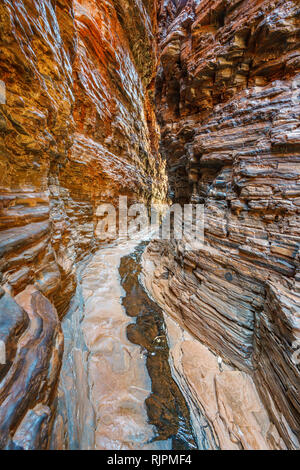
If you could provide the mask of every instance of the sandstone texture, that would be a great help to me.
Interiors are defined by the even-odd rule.
[[[160,64],[156,80],[156,103],[161,132],[161,151],[167,160],[171,199],[175,202],[187,203],[191,201],[205,204],[205,244],[198,251],[186,251],[184,241],[151,243],[147,254],[156,265],[153,288],[165,309],[197,338],[234,367],[252,376],[262,401],[280,437],[283,446],[299,449],[300,415],[299,388],[300,384],[299,363],[294,360],[294,351],[299,341],[300,322],[299,257],[299,190],[300,139],[299,126],[300,101],[299,6],[298,1],[239,1],[213,0],[161,1],[159,14]]]
[[[146,251],[144,284],[164,312],[171,372],[186,400],[199,448],[226,449],[300,449],[300,257],[299,253],[300,227],[300,120],[300,12],[298,0],[2,0],[0,6],[0,331],[0,449],[95,448],[101,449],[170,448],[169,433],[163,444],[157,442],[154,426],[163,407],[155,407],[155,395],[166,401],[170,390],[157,385],[148,378],[144,356],[135,335],[144,316],[137,312],[137,330],[126,328],[131,321],[122,304],[122,291],[118,268],[122,257],[132,252],[136,245],[122,241],[105,247],[97,235],[100,203],[118,204],[119,195],[127,196],[129,203],[200,203],[205,205],[205,244],[197,250],[187,251],[185,241],[152,241]],[[159,361],[151,360],[152,370],[158,384]],[[154,331],[151,325],[148,339],[144,328],[142,340],[147,342]]]
[[[7,363],[1,366],[0,403],[0,447],[32,448],[46,446],[53,419],[53,403],[62,354],[62,338],[59,320],[66,312],[75,289],[77,263],[100,244],[95,235],[98,205],[103,202],[115,202],[120,194],[128,196],[129,201],[163,200],[166,186],[164,168],[158,149],[159,134],[153,107],[154,74],[157,62],[156,43],[156,2],[131,0],[25,0],[21,1],[3,0],[0,6],[0,36],[1,80],[5,83],[6,101],[0,107],[0,204],[1,290],[0,338],[6,345]],[[30,365],[36,364],[36,371],[30,370]]]

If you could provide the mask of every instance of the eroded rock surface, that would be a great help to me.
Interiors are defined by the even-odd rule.
[[[0,395],[0,447],[7,449],[33,449],[37,448],[44,449],[48,447],[51,430],[52,415],[54,411],[53,402],[60,370],[63,350],[63,337],[60,323],[54,306],[32,284],[13,299],[5,299],[9,294],[4,294],[1,299],[2,315],[9,317],[13,311],[18,312],[18,317],[24,319],[22,325],[24,332],[21,336],[15,336],[14,347],[14,356],[10,358],[6,372],[1,382]]]
[[[126,295],[120,281],[119,266],[122,258],[132,253],[143,238],[129,241],[125,240],[97,251],[82,271],[75,309],[63,322],[66,341],[65,358],[61,375],[58,397],[59,403],[52,445],[53,448],[113,450],[152,449],[171,449],[171,440],[169,435],[158,436],[153,425],[149,423],[145,401],[151,393],[151,382],[146,366],[146,358],[140,346],[133,343],[127,337],[127,329],[133,319],[127,315],[121,299]],[[131,276],[130,270],[123,269],[124,279]]]
[[[181,326],[169,327],[173,373],[183,387],[200,437],[204,424],[211,426],[210,437],[198,443],[201,448],[300,448],[299,364],[294,359],[295,346],[299,345],[299,195],[299,71],[299,9],[298,0],[19,0],[3,0],[0,5],[0,38],[1,78],[5,85],[5,103],[0,105],[0,257],[0,340],[6,354],[6,364],[0,364],[0,448],[21,449],[48,448],[57,402],[58,406],[51,446],[55,448],[111,448],[132,448],[134,441],[142,448],[152,436],[152,428],[125,397],[123,410],[107,402],[111,384],[128,366],[127,349],[135,356],[136,347],[126,341],[123,333],[117,336],[120,351],[100,335],[109,323],[125,326],[116,283],[116,311],[101,301],[98,271],[114,275],[118,262],[107,272],[96,234],[99,203],[116,203],[120,194],[128,197],[129,202],[163,202],[167,185],[165,167],[167,161],[171,200],[182,203],[191,201],[206,204],[205,244],[199,251],[187,252],[183,243],[151,243],[147,255],[156,268],[151,288],[165,311]],[[64,372],[57,392],[63,350],[61,320],[68,311],[64,329],[66,340]],[[89,253],[98,252],[89,266],[89,279],[81,278]],[[199,371],[191,360],[188,345],[199,359]],[[216,354],[225,360],[224,370],[218,373]],[[80,330],[84,302],[87,307],[84,330]],[[149,390],[146,386],[136,399],[141,404]],[[240,414],[236,411],[247,395],[249,401]],[[126,393],[132,378],[129,372],[124,381]],[[172,336],[178,339],[180,350],[172,347]],[[103,364],[99,359],[100,351],[109,358]],[[121,425],[113,429],[111,415]],[[155,114],[155,107],[162,133],[161,140]],[[123,412],[132,417],[125,425]],[[218,398],[206,401],[205,393]]]
[[[174,317],[174,306],[170,301],[170,293],[167,279],[160,263],[160,258],[149,248],[144,255],[143,264],[143,281],[148,291],[164,310],[166,333],[170,348],[170,365],[175,379],[187,400],[190,411],[194,433],[197,439],[198,447],[206,449],[237,450],[241,449],[256,450],[285,449],[286,447],[259,396],[251,374],[241,370],[223,361],[222,357],[217,355],[187,330],[180,316]]]
[[[165,191],[164,165],[158,151],[159,134],[152,104],[156,60],[156,15],[155,2],[130,0],[64,0],[57,2],[49,0],[3,0],[0,6],[1,79],[6,85],[6,102],[0,105],[0,133],[1,137],[0,186],[1,211],[0,220],[1,283],[6,293],[1,299],[1,339],[6,345],[7,364],[1,367],[1,448],[12,438],[13,446],[30,448],[47,445],[44,436],[42,445],[35,437],[48,435],[53,421],[53,400],[61,358],[62,341],[58,319],[54,320],[57,311],[60,318],[65,314],[76,287],[76,267],[78,262],[97,247],[99,242],[95,234],[98,205],[103,202],[116,202],[119,194],[127,195],[130,201],[163,200]],[[25,367],[19,365],[30,358],[32,365],[37,362],[33,389]],[[19,296],[28,298],[27,308],[22,309],[17,306]],[[44,377],[48,370],[51,384],[46,385]],[[32,427],[32,436],[25,439],[26,431]],[[59,346],[54,342],[59,336]],[[42,347],[32,347],[40,342]],[[34,371],[28,371],[30,378]],[[7,387],[14,387],[10,393]]]
[[[167,160],[171,196],[174,202],[196,202],[205,204],[205,245],[198,251],[185,251],[184,242],[152,244],[149,249],[158,260],[157,284],[163,281],[163,301],[170,313],[196,337],[237,368],[252,374],[261,398],[285,445],[290,448],[299,448],[300,414],[299,391],[299,366],[293,360],[293,349],[299,340],[299,151],[300,147],[299,130],[300,95],[299,65],[299,6],[297,1],[264,1],[189,0],[182,2],[162,1],[159,14],[161,63],[156,80],[156,100],[162,133],[161,150]]]

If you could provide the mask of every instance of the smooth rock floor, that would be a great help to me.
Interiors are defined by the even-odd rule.
[[[64,362],[73,361],[73,380],[69,371],[64,378],[64,369],[68,369],[68,364],[64,364],[61,383],[69,381],[69,387],[64,387],[62,394],[71,392],[76,403],[72,404],[72,414],[73,426],[68,423],[68,431],[76,434],[76,439],[70,437],[74,447],[112,450],[147,449],[170,449],[172,440],[151,442],[155,435],[155,430],[148,422],[145,401],[151,390],[151,382],[140,347],[128,341],[125,328],[134,320],[127,316],[121,301],[124,292],[120,284],[119,265],[122,257],[132,252],[141,241],[146,239],[149,235],[133,240],[126,240],[99,250],[86,266],[81,275],[81,300],[82,306],[81,319],[77,324],[81,329],[84,341],[77,345],[74,352],[70,344],[66,345],[67,355]],[[75,335],[68,333],[66,341],[73,341]],[[73,328],[74,322],[69,322],[68,328]],[[75,429],[80,421],[82,425],[80,429]],[[89,401],[90,408],[87,412],[87,400]],[[74,360],[74,355],[79,356],[79,360]],[[95,414],[91,419],[91,408]],[[86,438],[86,433],[90,433],[90,439]],[[89,426],[87,427],[85,420],[89,420]],[[81,411],[84,415],[78,420]],[[87,391],[81,396],[83,389]],[[54,446],[58,446],[59,438]],[[66,396],[64,401],[69,401]]]

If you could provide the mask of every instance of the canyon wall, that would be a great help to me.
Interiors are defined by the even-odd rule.
[[[159,13],[160,65],[156,80],[156,103],[161,132],[161,151],[167,162],[171,197],[174,202],[186,203],[191,202],[205,204],[205,244],[197,251],[186,251],[184,242],[153,242],[149,247],[147,255],[156,267],[151,288],[164,309],[199,340],[232,366],[252,376],[279,439],[268,435],[275,447],[299,448],[300,430],[299,365],[295,358],[295,348],[299,346],[300,314],[299,266],[300,146],[299,116],[300,112],[300,65],[299,38],[300,12],[298,1],[230,0],[161,0]],[[234,438],[243,447],[238,431]]]
[[[63,338],[60,322],[76,289],[76,264],[100,245],[95,234],[97,222],[97,206],[103,202],[117,202],[119,195],[127,195],[128,199],[149,202],[164,199],[166,183],[163,164],[158,150],[159,134],[153,109],[154,89],[154,75],[156,67],[156,3],[149,0],[24,0],[19,2],[4,0],[0,6],[1,79],[6,86],[6,102],[0,106],[1,159],[0,163],[1,211],[0,215],[1,273],[0,339],[6,346],[6,364],[0,366],[0,448],[47,448],[53,419],[55,396],[63,349]]]
[[[300,150],[299,113],[300,76],[299,33],[300,11],[296,0],[37,0],[2,0],[0,7],[0,41],[1,77],[6,89],[5,103],[0,105],[0,247],[1,251],[0,302],[0,346],[5,345],[6,360],[0,367],[0,448],[16,449],[48,448],[56,411],[58,378],[60,373],[64,343],[61,323],[73,297],[74,303],[63,332],[72,334],[86,355],[84,339],[76,337],[82,317],[82,288],[78,286],[87,257],[101,245],[96,235],[99,203],[117,203],[120,194],[132,201],[157,202],[164,201],[167,187],[165,165],[167,161],[170,200],[183,204],[191,202],[205,204],[205,244],[198,251],[186,251],[184,241],[151,242],[146,254],[151,279],[148,288],[165,311],[181,325],[182,331],[166,316],[167,327],[175,339],[170,345],[173,376],[184,376],[186,401],[193,410],[193,426],[208,429],[210,448],[300,448],[299,364],[294,355],[299,344],[300,318],[299,262]],[[86,400],[89,390],[83,367],[79,395],[84,409],[76,425],[86,440],[80,444],[93,448],[92,412]],[[57,413],[55,423],[58,434],[51,443],[55,448],[69,445],[64,413]],[[77,361],[80,379],[80,355],[75,348],[72,360]],[[66,352],[75,344],[71,337]]]

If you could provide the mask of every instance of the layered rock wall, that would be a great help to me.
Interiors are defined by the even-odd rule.
[[[148,254],[155,266],[152,289],[167,312],[227,363],[225,376],[219,377],[216,357],[210,357],[218,385],[208,390],[228,390],[225,377],[236,378],[232,383],[250,384],[253,408],[238,422],[246,437],[248,417],[252,414],[260,424],[252,445],[247,437],[239,438],[233,424],[228,425],[222,440],[237,448],[267,445],[272,448],[299,448],[299,367],[294,353],[299,341],[299,147],[299,68],[299,6],[297,0],[77,0],[2,0],[0,7],[1,78],[6,87],[6,102],[0,105],[0,202],[0,247],[1,253],[0,330],[1,352],[5,344],[6,362],[0,365],[0,448],[48,448],[55,409],[55,399],[63,349],[63,339],[60,322],[75,291],[77,264],[100,245],[96,236],[97,208],[102,201],[116,203],[121,193],[131,201],[161,201],[165,198],[166,180],[161,153],[168,163],[169,195],[174,202],[197,202],[205,204],[205,245],[198,251],[186,251],[183,242],[150,243]],[[224,415],[228,409],[237,410],[229,389],[224,402],[219,408]],[[185,350],[185,366],[176,363],[177,371],[189,369],[189,357]],[[155,106],[162,133],[159,151],[160,138],[154,111]],[[193,362],[193,383],[200,386]],[[205,407],[200,398],[198,404],[205,416]],[[210,423],[215,444],[217,432]],[[156,74],[157,54],[160,58],[160,66]],[[252,387],[255,382],[260,399]],[[260,400],[269,412],[267,417]]]
[[[183,242],[151,244],[148,252],[158,259],[157,289],[163,289],[163,302],[170,313],[196,337],[237,368],[252,373],[261,397],[286,446],[299,448],[300,415],[299,390],[299,366],[294,360],[294,349],[299,341],[299,218],[300,190],[299,183],[300,143],[299,122],[300,104],[299,5],[297,1],[252,1],[200,0],[166,1],[161,2],[159,14],[161,63],[156,80],[156,100],[162,135],[161,150],[167,160],[171,196],[174,202],[196,202],[205,204],[205,245],[198,251],[186,251]]]
[[[158,151],[159,134],[153,109],[153,80],[156,64],[156,2],[129,0],[24,0],[20,2],[5,0],[0,5],[1,78],[6,88],[6,103],[0,105],[1,163],[0,179],[1,197],[0,231],[1,254],[1,323],[0,340],[6,344],[7,363],[1,367],[2,382],[0,391],[1,447],[47,447],[53,412],[52,404],[61,361],[62,339],[59,319],[66,311],[76,286],[76,263],[98,246],[95,230],[97,222],[97,206],[103,202],[116,202],[119,194],[127,195],[129,199],[148,202],[164,198],[165,186],[164,166]],[[27,426],[31,427],[31,437],[26,437]],[[35,373],[30,369],[35,363],[37,368]]]

